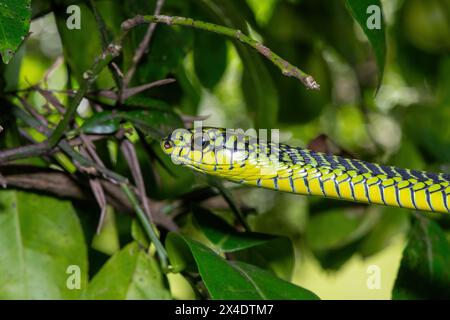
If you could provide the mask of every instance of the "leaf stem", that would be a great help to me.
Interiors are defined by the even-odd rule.
[[[122,30],[127,31],[136,26],[145,23],[161,23],[169,25],[177,25],[191,27],[198,29],[216,33],[222,35],[233,38],[251,47],[273,63],[280,69],[283,75],[296,78],[300,80],[304,84],[307,89],[319,90],[320,88],[319,84],[315,81],[313,77],[285,60],[261,43],[244,34],[240,30],[206,22],[201,21],[186,17],[159,15],[147,15],[143,16],[139,15],[131,19],[127,20],[122,23]]]
[[[160,259],[161,264],[164,271],[168,271],[168,262],[167,253],[164,247],[160,241],[158,236],[155,231],[155,227],[150,222],[147,216],[144,212],[140,206],[136,196],[131,190],[127,184],[123,183],[121,185],[122,189],[127,196],[148,236],[154,245],[157,253]]]

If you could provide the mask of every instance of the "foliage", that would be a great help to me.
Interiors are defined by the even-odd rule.
[[[168,274],[176,274],[191,288],[181,298],[242,299],[327,299],[326,290],[307,284],[299,275],[308,259],[337,276],[354,257],[373,259],[399,241],[407,241],[392,292],[393,299],[449,298],[449,218],[400,209],[371,206],[243,188],[194,175],[191,171],[173,164],[160,150],[160,138],[174,130],[210,115],[205,124],[230,127],[278,128],[289,144],[324,148],[327,152],[351,155],[365,160],[430,171],[448,171],[450,167],[450,93],[449,0],[417,1],[344,0],[340,1],[314,0],[220,1],[136,0],[120,2],[109,0],[48,0],[0,0],[0,85],[1,89],[0,182],[7,189],[0,191],[0,299],[173,299],[181,282],[172,281]],[[165,15],[193,18],[200,26],[187,28],[184,20],[155,26],[136,24],[127,30],[122,23],[138,15],[154,15],[155,9]],[[68,29],[66,8],[73,3],[81,9],[81,29]],[[381,29],[368,28],[369,5],[382,7]],[[275,52],[298,72],[297,78],[281,70]],[[320,84],[320,90],[307,90],[306,78],[310,75]],[[152,33],[147,48],[140,48],[147,33]]]

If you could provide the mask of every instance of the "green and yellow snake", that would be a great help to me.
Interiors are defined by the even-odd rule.
[[[359,160],[324,154],[293,146],[263,142],[238,130],[215,128],[208,127],[200,129],[178,129],[161,141],[162,150],[171,156],[174,162],[191,168],[197,171],[247,185],[305,195],[313,195],[357,202],[376,204],[426,211],[450,213],[450,174],[440,174],[380,165]]]

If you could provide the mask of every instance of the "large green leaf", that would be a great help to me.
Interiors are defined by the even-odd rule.
[[[386,52],[385,25],[384,18],[382,12],[382,6],[380,0],[346,0],[347,6],[351,14],[363,30],[369,41],[375,53],[378,66],[379,84],[380,84],[382,80],[385,62]],[[376,19],[379,18],[379,28],[372,26],[373,19]],[[368,9],[373,7],[374,11]]]
[[[27,34],[30,26],[31,10],[31,0],[2,0],[0,3],[0,52],[4,63],[9,63],[14,53],[22,42],[24,38]]]
[[[225,38],[219,37],[214,33],[202,32],[197,32],[195,35],[194,47],[195,45],[194,56],[194,61],[195,71],[200,82],[207,88],[212,89],[218,84],[226,69],[227,65],[227,48]]]
[[[436,222],[420,217],[415,222],[410,232],[407,246],[404,250],[400,267],[394,287],[392,295],[393,299],[448,299],[450,295],[450,244],[444,233]]]
[[[90,299],[170,299],[170,294],[167,288],[161,271],[155,259],[142,249],[136,242],[132,242],[111,258],[107,262],[92,280],[88,287],[85,298]]]
[[[269,269],[273,271],[280,277],[286,280],[290,280],[291,278],[294,265],[294,250],[290,239],[286,237],[253,232],[238,232],[228,224],[224,220],[205,209],[194,206],[193,213],[195,223],[204,234],[220,252],[233,252],[238,259],[258,266],[265,269]]]
[[[61,39],[64,53],[64,57],[71,69],[71,71],[79,83],[84,82],[83,75],[92,65],[94,61],[102,52],[101,35],[94,16],[89,8],[83,3],[78,3],[80,10],[80,29],[69,29],[67,26],[67,20],[68,16],[66,12],[67,5],[63,4],[59,6],[54,7],[54,12],[58,29]],[[114,84],[108,69],[105,67],[96,80],[102,87],[110,87]],[[111,9],[116,6],[111,5]]]
[[[175,233],[170,233],[166,240],[166,245],[172,265],[176,267],[185,266],[194,261],[209,293],[213,299],[311,299],[319,299],[315,294],[303,288],[296,286],[291,283],[278,278],[271,273],[254,266],[241,262],[228,262],[206,246],[198,242]]]
[[[11,190],[6,191],[0,191],[0,299],[71,299],[79,297],[80,293],[86,289],[88,269],[86,247],[80,223],[76,214],[70,203],[45,196]],[[79,270],[80,289],[69,289],[67,283],[71,282],[69,277],[77,276],[75,269]]]
[[[276,237],[260,233],[240,232],[237,231],[229,225],[221,218],[217,216],[205,209],[198,207],[194,207],[193,212],[196,225],[213,244],[220,252],[234,252],[263,244],[276,238]]]

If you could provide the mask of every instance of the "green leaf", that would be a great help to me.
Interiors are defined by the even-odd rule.
[[[0,3],[0,53],[5,64],[9,63],[12,58],[14,53],[18,48],[29,31],[31,15],[31,0],[2,0]]]
[[[80,29],[69,29],[67,26],[67,20],[68,16],[66,12],[67,5],[63,4],[54,10],[55,17],[64,52],[64,57],[71,69],[79,84],[84,81],[83,74],[90,69],[93,62],[102,53],[101,36],[97,23],[90,9],[83,3],[78,3],[81,17],[80,22]],[[100,74],[96,81],[99,86],[105,88],[114,86],[114,83],[111,74],[106,67]],[[109,6],[113,8],[116,6]]]
[[[163,276],[155,259],[139,247],[136,242],[132,242],[125,247],[108,260],[102,268],[94,277],[88,287],[85,298],[90,299],[170,299],[170,294],[166,286]]]
[[[277,237],[260,233],[238,232],[229,225],[221,218],[205,209],[198,207],[193,208],[194,221],[199,228],[204,234],[214,245],[220,252],[233,252],[261,245],[275,239]]]
[[[2,190],[0,194],[0,299],[77,299],[86,287],[88,270],[86,246],[80,223],[76,214],[70,203],[45,196],[11,190]],[[69,266],[78,266],[79,270],[80,289],[69,289],[67,285],[71,276],[76,281],[77,274],[68,270]]]
[[[114,113],[110,111],[104,111],[102,112],[96,113],[86,120],[84,122],[80,129],[82,132],[92,134],[110,134],[115,132],[119,130],[121,121],[123,117],[121,113]]]
[[[415,222],[410,232],[407,246],[404,250],[400,267],[394,287],[392,295],[393,299],[444,299],[450,297],[450,245],[445,234],[441,229],[437,223],[420,216]]]
[[[120,128],[120,124],[124,121],[129,121],[145,134],[146,134],[158,139],[163,137],[174,128],[179,127],[181,122],[179,116],[172,112],[153,110],[135,110],[123,112],[107,111],[100,112],[95,114],[84,122],[80,129],[83,132],[93,134],[110,134],[115,132]]]
[[[129,121],[139,129],[143,133],[157,139],[163,138],[175,128],[181,127],[182,123],[180,117],[176,114],[172,112],[165,112],[153,110],[137,110],[135,111],[129,111],[124,114],[124,119]]]
[[[210,89],[214,88],[218,83],[226,70],[227,64],[227,48],[225,38],[220,37],[213,33],[203,32],[196,32],[194,40],[194,61],[195,71],[199,80],[203,86]]]
[[[220,252],[233,252],[237,259],[256,265],[264,269],[270,269],[283,279],[290,281],[294,266],[294,250],[290,239],[286,237],[253,232],[238,232],[229,225],[221,218],[205,209],[198,207],[194,207],[193,212],[195,223],[204,234]]]
[[[138,220],[137,219],[133,219],[131,226],[131,235],[134,240],[140,245],[145,248],[148,248],[150,244],[149,243],[147,239],[147,237]]]
[[[166,245],[172,265],[174,256],[178,262],[181,256],[185,256],[188,260],[187,252],[191,251],[191,256],[195,263],[209,293],[213,299],[292,299],[319,299],[315,294],[305,289],[278,278],[271,273],[250,265],[240,262],[228,262],[213,251],[199,242],[190,239],[175,233],[169,233],[166,241]]]
[[[382,12],[382,6],[380,0],[346,0],[347,7],[353,17],[358,23],[363,30],[369,41],[375,53],[378,66],[378,73],[379,77],[378,81],[380,86],[382,80],[385,63],[386,50],[385,27],[384,18]],[[371,23],[374,19],[378,19],[379,25],[374,27]],[[368,11],[369,7],[374,8],[375,11]]]
[[[234,253],[236,259],[252,264],[264,269],[273,271],[278,277],[288,281],[292,279],[294,269],[295,261],[294,247],[290,239],[286,237],[280,236],[272,240],[261,245],[253,247]]]
[[[113,207],[108,205],[106,209],[104,220],[99,234],[95,234],[92,240],[92,248],[93,248],[105,254],[110,256],[119,251],[120,250],[119,235],[115,214]]]

